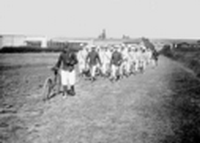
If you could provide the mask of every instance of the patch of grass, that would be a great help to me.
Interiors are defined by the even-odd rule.
[[[169,45],[165,45],[162,49],[161,51],[160,49],[160,54],[161,54],[172,59],[184,64],[187,67],[194,71],[194,72],[199,79],[200,77],[200,49],[171,49]]]

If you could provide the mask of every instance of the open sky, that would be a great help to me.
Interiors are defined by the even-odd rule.
[[[107,37],[119,38],[124,34],[134,38],[144,36],[150,38],[190,38],[188,39],[196,38],[200,39],[200,0],[0,0],[0,34],[14,34],[37,35],[41,35],[53,37],[97,37],[104,28],[106,29]]]

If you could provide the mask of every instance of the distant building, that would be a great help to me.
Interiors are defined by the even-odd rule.
[[[27,48],[28,47],[37,48],[41,48],[42,42],[40,41],[25,41],[26,43]]]
[[[65,46],[67,44],[71,46],[73,45],[73,47],[81,47],[88,44],[93,44],[93,39],[91,38],[66,38],[62,37],[64,38],[52,38],[48,43],[48,47],[50,48],[54,48],[58,47],[56,48],[61,48]]]
[[[105,46],[112,45],[122,44],[124,42],[120,39],[94,39],[93,41],[93,45],[101,46]]]
[[[123,34],[122,39],[130,39],[130,37],[126,35],[124,35]]]
[[[25,46],[30,47],[37,47],[46,48],[47,46],[47,40],[48,42],[47,38],[40,36],[33,36],[17,35],[0,35],[0,49],[4,47],[27,47]]]
[[[36,47],[47,48],[47,44],[48,40],[46,37],[40,36],[26,36],[25,42],[26,44],[26,46]]]
[[[66,44],[65,43],[67,42],[63,42],[50,40],[47,42],[47,47],[50,48],[63,48]]]
[[[26,37],[22,35],[1,35],[0,38],[0,49],[4,47],[13,47],[26,46],[26,45],[25,41]]]

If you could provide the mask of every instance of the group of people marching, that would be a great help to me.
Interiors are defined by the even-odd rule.
[[[116,81],[120,79],[121,78],[130,76],[130,75],[145,71],[147,65],[151,64],[154,66],[158,65],[157,64],[157,56],[155,55],[155,51],[149,49],[144,46],[140,45],[123,45],[105,46],[103,47],[95,46],[94,45],[89,47],[88,46],[84,47],[77,53],[78,65],[79,72],[80,76],[88,76],[92,81],[96,80],[96,77],[99,76],[107,77],[112,81]]]
[[[88,46],[84,47],[77,53],[73,52],[73,51],[70,47],[66,46],[63,51],[60,55],[55,66],[52,69],[57,72],[53,72],[57,75],[59,74],[61,78],[61,84],[63,88],[64,98],[67,95],[75,96],[75,92],[76,74],[75,65],[78,64],[79,75],[87,77],[93,81],[96,80],[96,76],[108,77],[112,81],[116,81],[126,76],[127,77],[131,75],[136,73],[143,72],[148,64],[152,64],[153,66],[157,66],[157,55],[155,50],[149,49],[144,46],[140,45],[115,45],[113,46],[106,46],[102,47],[92,46],[88,47]]]

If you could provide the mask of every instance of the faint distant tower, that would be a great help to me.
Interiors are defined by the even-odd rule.
[[[106,39],[106,30],[104,28],[102,34],[102,39]]]
[[[130,39],[130,37],[126,35],[122,35],[122,39]]]
[[[102,32],[98,37],[98,38],[104,40],[102,39],[106,39],[106,30],[104,28]]]

